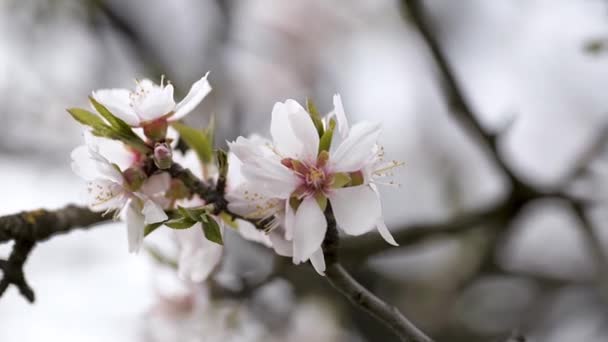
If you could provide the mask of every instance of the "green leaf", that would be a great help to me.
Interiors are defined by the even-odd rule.
[[[307,110],[319,135],[319,137],[322,137],[324,133],[324,130],[322,121],[321,116],[315,105],[311,99],[307,99],[306,104]]]
[[[77,108],[72,108],[67,110],[70,115],[77,121],[82,124],[92,128],[91,133],[96,136],[107,138],[120,141],[132,147],[145,154],[151,152],[150,147],[129,128],[126,130],[117,128],[107,123],[98,115],[83,109]]]
[[[202,222],[202,216],[207,214],[207,213],[209,209],[205,207],[190,208],[186,208],[179,206],[178,207],[178,211],[182,216],[198,222]]]
[[[159,222],[157,223],[149,224],[144,227],[144,237],[148,235],[154,231],[159,227],[165,223],[163,222]]]
[[[331,144],[333,136],[333,133],[336,125],[336,121],[332,118],[329,122],[328,128],[323,134],[320,139],[319,148],[319,152],[324,151],[329,151]]]
[[[220,228],[218,224],[215,219],[207,215],[204,214],[202,224],[203,232],[206,238],[210,241],[223,245],[223,242]]]
[[[196,225],[196,221],[191,219],[190,217],[179,217],[181,218],[177,218],[169,220],[163,223],[167,226],[173,229],[186,229],[192,227],[195,223]]]
[[[199,159],[202,163],[207,164],[211,163],[213,159],[213,148],[212,143],[209,136],[209,132],[198,130],[196,129],[181,123],[176,122],[171,125],[179,132],[180,136],[188,145],[191,148],[196,152]]]
[[[98,112],[109,124],[112,130],[116,133],[113,139],[120,140],[144,153],[152,152],[150,148],[139,136],[135,134],[130,126],[125,122],[111,113],[107,108],[98,102],[90,95],[89,99],[91,103]]]
[[[86,110],[78,108],[71,108],[67,109],[68,113],[77,121],[82,124],[90,127],[94,129],[110,129],[110,127],[104,122],[102,118],[95,114]]]
[[[115,116],[104,106],[98,102],[91,96],[88,97],[91,103],[97,111],[116,131],[120,133],[127,134],[134,134],[131,129],[129,125],[121,119]]]

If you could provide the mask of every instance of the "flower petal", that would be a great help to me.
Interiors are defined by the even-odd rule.
[[[111,210],[119,210],[123,208],[127,200],[127,197],[123,188],[119,185],[110,180],[104,179],[96,179],[87,183],[90,206],[90,209],[94,211],[99,211],[99,212]]]
[[[379,232],[383,239],[390,244],[394,246],[398,246],[398,244],[390,232],[383,219],[381,218],[377,223],[376,225]]]
[[[160,205],[149,199],[145,201],[142,213],[144,217],[144,223],[149,224],[156,223],[164,221],[168,219],[168,217]]]
[[[243,220],[237,220],[238,227],[238,231],[241,236],[246,239],[252,241],[260,243],[270,248],[272,245],[271,241],[268,236],[265,232],[258,229],[252,224],[250,222]]]
[[[144,218],[140,211],[139,206],[132,200],[125,210],[127,210],[126,215],[128,239],[128,248],[130,253],[136,253],[139,251],[143,241],[144,233]]]
[[[336,94],[333,96],[334,114],[336,115],[337,125],[340,135],[344,140],[348,136],[350,128],[345,113],[340,94]]]
[[[327,223],[323,213],[316,201],[313,197],[306,197],[298,208],[295,215],[293,238],[293,261],[297,264],[309,259],[315,251],[319,249],[324,239],[327,228]]]
[[[293,256],[293,244],[291,241],[287,241],[284,237],[284,233],[281,229],[276,229],[269,232],[268,236],[271,242],[273,248],[278,255],[289,257]]]
[[[220,262],[223,251],[223,246],[206,239],[203,233],[201,223],[198,223],[190,228],[181,230],[174,230],[181,249],[178,264],[178,276],[182,279],[188,280],[194,282],[201,282],[208,278],[211,273]]]
[[[74,173],[80,177],[86,180],[92,180],[99,177],[99,172],[97,168],[97,164],[90,158],[89,147],[85,145],[82,145],[75,148],[71,153],[71,158],[72,160],[71,167]]]
[[[171,176],[166,172],[162,172],[153,175],[146,180],[139,191],[140,192],[148,196],[152,196],[166,191],[170,188]]]
[[[322,276],[325,276],[325,272],[326,266],[323,252],[322,248],[320,248],[310,257],[310,261],[314,268],[317,273]]]
[[[300,143],[300,149],[296,157],[301,160],[311,161],[315,161],[318,153],[319,143],[320,138],[312,120],[308,112],[307,112],[293,100],[288,100],[287,103],[290,103],[296,110],[289,115],[289,123],[291,127],[291,130]],[[299,108],[295,107],[292,102],[296,104]]]
[[[169,113],[175,109],[175,103],[173,98],[174,86],[170,84],[163,88],[155,85],[145,87],[148,92],[144,94],[140,102],[136,104],[135,108],[136,114],[140,117],[142,121],[152,121],[161,117]],[[144,80],[139,83],[142,84],[149,84],[150,80]]]
[[[380,124],[361,122],[352,127],[348,136],[337,148],[335,152],[330,158],[332,165],[333,172],[352,172],[361,170],[365,165],[374,155],[376,143],[381,130]]]
[[[131,126],[139,126],[140,121],[134,110],[131,106],[130,91],[126,89],[102,89],[93,92],[92,97],[98,102],[107,108],[112,114],[121,119]]]
[[[330,194],[329,198],[338,226],[348,234],[353,235],[360,235],[370,231],[374,227],[381,215],[381,208],[379,199],[371,187],[367,185],[358,186],[336,189]]]
[[[284,238],[289,241],[293,240],[293,234],[295,222],[295,215],[294,211],[289,202],[290,201],[285,201],[285,210],[284,231]]]
[[[289,107],[284,103],[279,102],[274,105],[272,112],[271,125],[270,130],[274,145],[279,153],[284,157],[295,157],[300,151],[302,147],[300,142],[292,132],[289,117],[291,115],[289,108],[294,107],[292,102]]]
[[[376,224],[378,230],[383,239],[390,244],[394,246],[398,246],[398,244],[395,240],[390,231],[386,225],[382,216],[380,216],[377,223]],[[380,196],[380,194],[377,188],[376,184],[373,183],[369,184],[369,185],[376,195],[378,199],[379,203],[381,203]]]
[[[193,84],[190,90],[186,96],[176,105],[175,109],[175,113],[170,117],[170,121],[178,120],[182,118],[191,112],[208,94],[212,89],[207,79],[209,72],[202,77],[202,78]]]

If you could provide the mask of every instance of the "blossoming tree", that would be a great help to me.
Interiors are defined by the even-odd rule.
[[[179,277],[189,282],[207,282],[222,261],[224,235],[231,229],[243,238],[268,247],[281,256],[289,257],[295,265],[310,264],[320,277],[325,277],[340,293],[385,324],[403,341],[433,341],[392,306],[386,303],[357,282],[340,264],[340,257],[355,257],[363,245],[368,252],[399,246],[406,246],[427,237],[428,232],[452,234],[491,220],[502,222],[515,215],[527,204],[540,198],[560,198],[570,203],[586,228],[590,226],[584,211],[585,203],[562,189],[536,189],[520,179],[502,158],[498,149],[498,136],[484,131],[462,93],[444,55],[422,18],[417,7],[412,6],[414,23],[425,40],[444,80],[457,119],[488,147],[490,156],[513,186],[505,200],[484,210],[433,225],[412,227],[393,236],[384,223],[378,186],[393,184],[384,180],[401,162],[386,159],[378,140],[381,133],[380,125],[370,122],[349,123],[340,96],[333,96],[333,109],[324,117],[310,100],[304,105],[290,99],[277,103],[268,111],[271,117],[270,139],[258,136],[240,137],[228,144],[228,152],[214,148],[214,124],[200,130],[181,122],[212,90],[206,75],[194,83],[186,96],[176,104],[173,86],[162,78],[159,85],[148,79],[138,81],[134,89],[105,89],[92,92],[90,99],[92,110],[74,108],[67,110],[83,127],[84,144],[74,149],[71,156],[73,172],[84,179],[89,200],[88,208],[71,206],[55,211],[41,210],[0,217],[0,242],[15,240],[11,255],[0,263],[3,276],[0,282],[0,296],[12,284],[30,301],[34,301],[34,293],[26,280],[23,267],[28,255],[37,243],[58,234],[112,220],[124,220],[129,252],[140,252],[145,237],[159,230],[172,230],[180,247],[176,270]],[[576,179],[589,162],[583,159],[568,180]],[[594,246],[596,257],[605,269],[606,263],[601,246]],[[377,230],[378,236],[354,239],[347,236],[359,236]],[[183,142],[188,148],[178,148],[178,142]],[[481,266],[492,269],[491,261]]]

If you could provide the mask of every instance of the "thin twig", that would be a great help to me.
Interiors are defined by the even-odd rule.
[[[427,336],[411,322],[395,307],[387,304],[364,287],[353,278],[343,267],[338,261],[339,243],[339,237],[336,226],[336,222],[330,204],[325,212],[327,220],[328,227],[326,236],[322,246],[327,267],[325,273],[326,277],[330,284],[346,297],[353,304],[367,312],[394,331],[397,336],[403,341],[410,342],[432,342],[431,338]]]

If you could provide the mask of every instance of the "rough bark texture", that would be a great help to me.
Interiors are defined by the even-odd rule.
[[[24,263],[37,242],[46,240],[55,235],[69,232],[77,228],[87,229],[93,227],[95,224],[109,220],[109,216],[103,216],[99,213],[93,212],[86,208],[70,205],[58,210],[50,211],[41,209],[0,217],[0,243],[14,240],[13,250],[7,260],[0,260],[0,269],[3,275],[0,281],[0,297],[5,292],[9,285],[13,284],[28,301],[34,302],[35,294],[27,282],[23,269]]]

